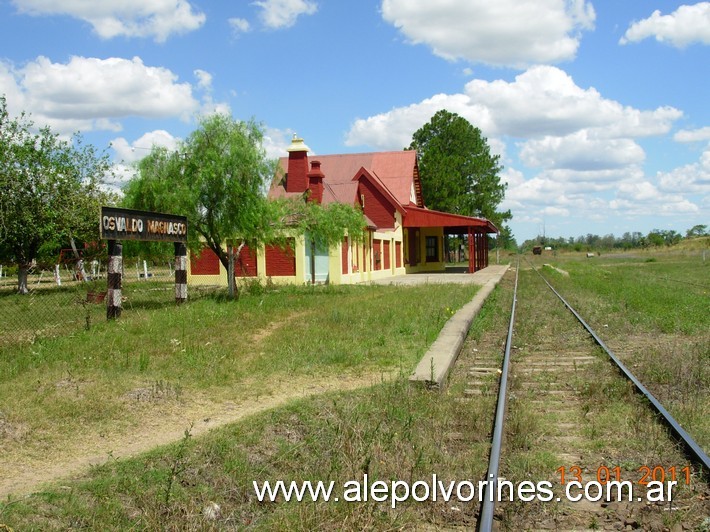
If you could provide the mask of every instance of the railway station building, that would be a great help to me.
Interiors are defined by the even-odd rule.
[[[426,209],[424,202],[415,151],[402,151],[308,156],[309,149],[302,140],[294,136],[287,155],[279,159],[282,172],[277,172],[268,193],[269,198],[290,198],[327,204],[337,202],[361,207],[367,224],[367,232],[363,242],[354,242],[346,234],[338,245],[325,250],[312,246],[308,234],[293,234],[288,238],[286,247],[267,245],[255,250],[244,246],[235,261],[235,275],[239,278],[260,278],[278,284],[330,283],[335,284],[350,284],[421,272],[444,272],[446,267],[445,240],[446,235],[460,235],[467,244],[463,254],[468,260],[468,272],[472,273],[488,266],[488,234],[497,233],[497,229],[489,220]],[[198,258],[191,258],[188,275],[190,284],[227,284],[227,273],[214,253],[206,248]]]

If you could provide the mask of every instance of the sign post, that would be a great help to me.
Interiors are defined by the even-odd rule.
[[[115,240],[109,240],[108,245],[108,252],[109,256],[108,263],[107,286],[107,295],[106,299],[107,311],[107,319],[115,319],[120,317],[122,309],[122,271],[123,267],[122,260],[122,244]]]
[[[122,247],[121,240],[129,240],[174,242],[176,266],[175,271],[175,302],[179,304],[187,301],[187,217],[176,215],[110,207],[102,207],[100,224],[101,238],[109,241],[109,259],[107,305],[107,318],[112,320],[121,316],[122,261]]]
[[[185,244],[181,242],[175,242],[175,299],[177,304],[184,303],[187,299],[187,249]]]

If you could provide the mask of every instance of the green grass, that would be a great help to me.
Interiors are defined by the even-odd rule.
[[[0,288],[0,348],[32,343],[42,339],[64,336],[88,329],[106,320],[106,302],[89,302],[87,296],[89,292],[106,292],[106,280],[99,280],[88,283],[65,281],[61,287],[54,285],[50,278],[39,283],[35,282],[29,283],[30,293],[26,295],[15,294],[16,282],[11,283],[5,280]],[[124,312],[141,312],[170,306],[174,301],[174,284],[169,281],[140,281],[125,279],[122,291]],[[215,290],[194,288],[190,290],[190,299],[200,299]]]
[[[609,255],[587,259],[556,257],[552,264],[571,273],[568,278],[547,268],[545,274],[554,280],[553,284],[564,293],[572,293],[572,298],[579,301],[588,300],[585,306],[586,316],[604,325],[614,321],[650,332],[692,334],[706,332],[710,323],[710,260],[703,261],[701,255],[661,255],[650,256]]]
[[[479,478],[487,464],[487,443],[493,407],[490,401],[457,402],[466,383],[453,383],[448,393],[432,394],[408,387],[405,377],[448,317],[447,307],[459,306],[473,295],[466,288],[433,286],[410,289],[387,287],[342,287],[294,289],[243,297],[238,303],[199,301],[179,309],[156,310],[99,326],[72,339],[45,341],[22,352],[22,369],[0,383],[0,393],[16,380],[26,383],[27,394],[38,388],[51,397],[59,377],[80,402],[99,375],[109,397],[116,397],[115,387],[130,387],[142,379],[153,383],[154,393],[182,397],[197,389],[217,393],[243,382],[265,386],[274,379],[302,374],[336,375],[397,367],[402,377],[357,392],[333,393],[298,401],[214,431],[200,438],[185,437],[183,441],[132,459],[118,459],[96,468],[79,481],[68,481],[28,498],[0,503],[0,522],[19,530],[106,529],[251,529],[255,530],[404,529],[424,526],[471,528],[475,506],[409,502],[393,510],[385,503],[259,503],[254,498],[252,480],[333,480],[338,485],[368,473],[371,479],[429,480],[432,473],[454,480]],[[664,434],[649,435],[650,415],[605,364],[599,364],[574,387],[590,382],[582,397],[597,420],[587,426],[590,451],[611,452],[610,461],[633,454],[640,464],[648,461],[639,453],[665,457],[655,442],[665,442]],[[554,264],[572,273],[568,281],[548,271],[544,273],[574,295],[580,307],[604,320],[620,303],[612,283],[625,286],[627,282],[609,281],[590,264],[572,260]],[[534,447],[541,414],[528,408],[517,413],[517,447],[531,451],[513,456],[515,470],[545,478],[558,467],[548,450]],[[686,364],[668,369],[658,357],[654,371],[667,382],[686,377],[696,384],[693,394],[708,398],[706,373],[687,356],[689,341],[702,334],[703,320],[693,326],[692,337],[679,330],[672,335],[680,340],[674,357]],[[507,298],[495,291],[470,334],[474,341],[497,329],[504,338]],[[641,322],[646,333],[657,335],[665,315],[640,306],[631,321],[619,324],[625,335]],[[109,345],[108,353],[81,363],[85,351],[72,348],[73,342],[94,348]],[[212,501],[221,507],[221,517],[214,522],[204,518],[203,511]],[[14,364],[3,356],[0,376]],[[619,408],[605,410],[608,396],[615,400]],[[691,355],[701,360],[706,354],[701,345]],[[535,327],[522,324],[523,334],[535,335]],[[636,263],[653,267],[666,261],[646,263],[645,258]],[[704,410],[688,410],[699,421]],[[618,275],[635,275],[631,267]],[[40,378],[44,388],[31,384]]]
[[[697,441],[705,450],[710,447],[710,256],[704,260],[701,251],[659,253],[611,254],[589,259],[572,255],[560,255],[553,258],[537,259],[538,265],[544,261],[568,272],[568,277],[546,267],[543,273],[550,281],[632,371]]]
[[[182,441],[131,460],[119,460],[93,469],[86,479],[0,506],[0,522],[18,529],[55,530],[80,527],[100,530],[245,528],[260,530],[394,529],[413,526],[420,521],[465,525],[470,517],[469,511],[454,513],[445,503],[401,503],[396,510],[375,501],[356,503],[273,503],[256,501],[252,481],[333,480],[340,495],[345,482],[367,476],[372,480],[430,480],[433,473],[445,482],[471,477],[471,464],[485,463],[485,446],[473,447],[469,435],[487,440],[488,412],[458,416],[459,405],[452,396],[436,395],[410,386],[404,377],[359,392],[328,394],[315,399],[301,401],[217,430],[197,440],[185,436]],[[203,517],[203,510],[213,501],[221,507],[221,519],[213,523]]]
[[[40,452],[47,446],[55,446],[80,428],[93,434],[139,424],[149,410],[187,400],[197,395],[230,400],[268,394],[273,382],[294,377],[334,379],[339,375],[398,370],[408,373],[434,339],[448,317],[448,308],[457,308],[470,300],[477,288],[473,286],[428,285],[419,287],[363,286],[287,288],[242,296],[237,302],[206,297],[183,306],[136,310],[126,309],[121,319],[113,322],[102,321],[67,336],[38,340],[31,344],[0,348],[0,401],[4,423],[17,427],[22,436],[5,442],[8,447]]]

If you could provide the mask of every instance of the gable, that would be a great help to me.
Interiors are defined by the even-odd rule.
[[[359,205],[363,206],[363,213],[378,229],[387,228],[394,228],[395,215],[394,217],[395,208],[389,200],[370,180],[360,178],[358,186]]]

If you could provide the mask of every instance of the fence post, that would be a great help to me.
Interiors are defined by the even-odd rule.
[[[187,301],[187,251],[186,244],[181,242],[174,242],[175,254],[175,300],[178,305]]]
[[[123,268],[122,261],[122,244],[115,240],[109,240],[108,245],[108,252],[109,256],[108,263],[107,286],[107,320],[119,318],[121,314],[122,306],[122,296],[121,292],[122,286],[122,272]]]

